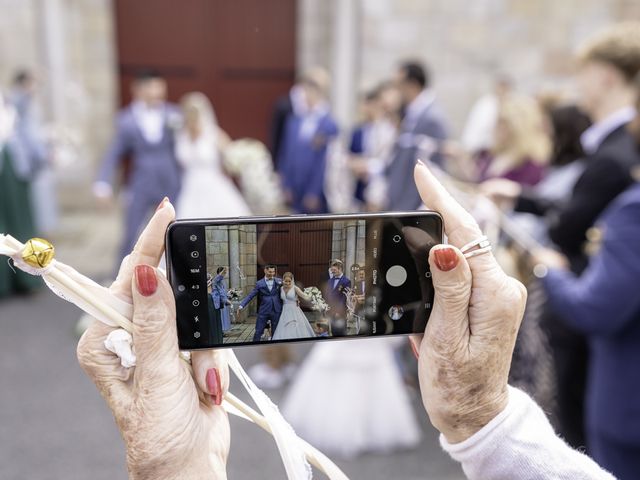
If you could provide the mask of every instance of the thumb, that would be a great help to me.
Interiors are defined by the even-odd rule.
[[[136,383],[175,382],[181,371],[177,334],[175,303],[171,289],[165,277],[154,268],[148,265],[137,265],[134,270],[132,290],[133,298],[133,340],[136,356],[136,366],[135,377]]]
[[[444,348],[448,349],[468,344],[469,328],[468,310],[471,293],[472,276],[468,263],[459,249],[450,245],[437,245],[430,250],[429,261],[435,293],[432,313],[427,324],[426,335],[432,345],[429,347],[434,349]]]

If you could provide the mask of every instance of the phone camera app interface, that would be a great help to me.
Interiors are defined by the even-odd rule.
[[[330,220],[324,219],[193,226],[184,224],[170,232],[172,280],[178,313],[178,326],[181,348],[199,348],[327,338],[408,333],[424,330],[433,297],[427,261],[429,249],[440,241],[441,227],[439,217],[430,216],[403,218],[381,218]]]

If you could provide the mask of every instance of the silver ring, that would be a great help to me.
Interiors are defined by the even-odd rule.
[[[483,235],[477,239],[470,242],[465,245],[460,249],[463,254],[465,258],[469,258],[490,252],[492,249],[491,243],[488,238],[488,237]]]

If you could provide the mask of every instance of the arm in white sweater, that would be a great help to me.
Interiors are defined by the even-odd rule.
[[[449,444],[442,434],[439,440],[443,449],[449,453],[453,459],[461,463],[466,476],[471,480],[479,479],[486,480],[523,480],[530,479],[543,480],[547,479],[562,480],[614,480],[613,476],[601,468],[590,458],[567,445],[554,431],[543,411],[527,394],[513,387],[509,387],[509,402],[507,408],[471,437],[460,443]]]

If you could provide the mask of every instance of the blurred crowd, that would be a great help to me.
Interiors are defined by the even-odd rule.
[[[255,189],[264,198],[280,199],[274,210],[302,213],[350,211],[413,210],[423,207],[412,177],[417,158],[429,164],[486,226],[495,225],[496,255],[507,269],[529,287],[529,299],[513,362],[511,381],[531,393],[552,414],[559,433],[574,447],[586,446],[590,455],[620,478],[631,478],[640,453],[640,374],[636,366],[640,358],[640,302],[634,289],[640,280],[640,127],[637,113],[640,88],[640,24],[631,22],[613,26],[584,44],[577,58],[576,84],[572,92],[523,92],[506,72],[496,76],[493,87],[472,105],[460,139],[452,138],[445,105],[441,104],[432,85],[432,72],[420,61],[401,61],[385,81],[361,94],[357,125],[349,130],[335,121],[330,107],[331,77],[319,66],[301,74],[291,89],[274,105],[269,146],[245,152],[268,162],[268,175],[262,184],[242,182],[226,155],[236,142],[219,126],[211,100],[197,91],[185,95],[176,106],[167,100],[167,82],[155,71],[142,71],[132,84],[133,102],[118,114],[113,141],[103,159],[93,191],[102,204],[113,203],[117,174],[126,157],[125,230],[121,253],[130,251],[142,225],[166,195],[175,201],[178,218],[234,216],[256,213]],[[15,76],[13,89],[0,99],[0,229],[23,239],[34,235],[38,226],[33,214],[42,211],[42,197],[28,192],[48,163],[45,144],[37,136],[37,122],[31,113],[32,80],[27,71]],[[0,296],[30,288],[27,277],[13,276],[0,264]]]

